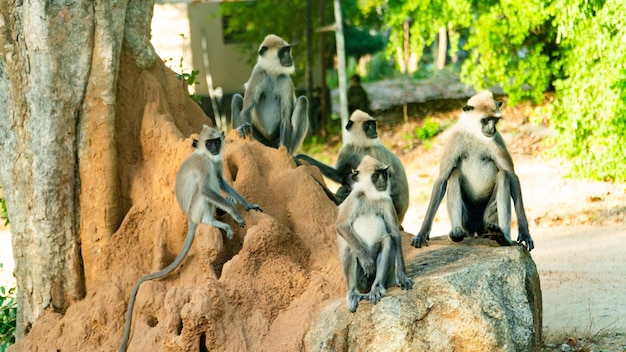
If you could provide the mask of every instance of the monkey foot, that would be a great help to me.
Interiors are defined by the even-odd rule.
[[[509,246],[510,242],[506,237],[498,225],[492,224],[487,224],[486,226],[487,230],[489,233],[489,238],[496,241],[498,243],[502,246]]]
[[[353,313],[356,311],[359,301],[363,299],[366,296],[362,294],[357,292],[349,292],[346,298],[349,311]]]
[[[420,248],[422,247],[422,245],[428,246],[428,239],[426,238],[422,235],[419,234],[414,237],[413,238],[411,244],[413,247]]]
[[[450,233],[449,236],[453,242],[459,242],[463,240],[468,234],[466,231],[459,227],[455,227]]]
[[[371,301],[374,305],[384,297],[386,293],[386,289],[382,286],[377,284],[374,284],[371,289],[370,292],[365,295],[365,299]]]

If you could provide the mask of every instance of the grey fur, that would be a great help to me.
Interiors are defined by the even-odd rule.
[[[398,224],[401,225],[409,205],[409,188],[405,170],[399,158],[382,144],[378,137],[375,118],[361,110],[357,110],[351,115],[347,127],[349,139],[345,140],[339,153],[335,169],[309,156],[302,154],[296,156],[296,160],[303,160],[318,167],[324,175],[334,181],[343,184],[336,192],[337,201],[341,203],[350,192],[350,185],[347,176],[359,166],[364,156],[368,155],[390,166],[390,172],[391,195],[398,219]],[[366,123],[373,127],[367,128]]]
[[[338,208],[337,227],[339,250],[347,285],[347,293],[346,297],[348,308],[351,312],[355,312],[360,300],[366,299],[375,304],[386,294],[386,288],[394,284],[406,290],[413,288],[413,280],[407,276],[403,257],[399,227],[390,194],[388,166],[366,155],[354,175],[354,189]]]
[[[290,74],[294,72],[293,60],[289,51],[290,45],[280,37],[270,34],[264,40],[260,46],[258,60],[246,85],[245,93],[243,97],[239,94],[234,95],[231,104],[231,117],[233,128],[237,128],[241,136],[245,137],[251,134],[260,142],[268,146],[277,148],[284,145],[290,154],[294,153],[301,147],[308,130],[308,100],[304,95],[295,99],[294,87]]]
[[[503,245],[511,244],[510,232],[511,220],[511,198],[515,208],[519,233],[517,241],[530,251],[535,247],[528,229],[528,222],[525,214],[519,180],[515,173],[512,159],[500,134],[494,127],[502,115],[500,111],[501,102],[496,102],[490,92],[485,91],[470,98],[445,148],[440,167],[439,175],[435,181],[427,211],[420,230],[412,241],[412,245],[419,248],[428,241],[434,217],[447,189],[447,205],[451,223],[450,239],[458,241],[471,234],[475,236],[486,234]]]
[[[182,163],[176,176],[175,192],[178,203],[188,217],[188,227],[187,236],[182,249],[174,261],[165,268],[155,273],[149,274],[139,279],[135,284],[130,295],[127,310],[123,337],[119,348],[120,352],[126,351],[130,336],[130,332],[134,303],[139,287],[143,282],[164,277],[170,274],[184,260],[194,240],[197,225],[203,223],[212,225],[225,231],[229,240],[233,238],[233,232],[231,226],[216,219],[214,215],[216,208],[220,208],[230,214],[240,226],[244,227],[245,223],[235,206],[238,201],[248,210],[263,211],[259,205],[247,203],[246,199],[224,180],[222,158],[224,146],[224,135],[218,131],[205,125],[198,140],[194,140],[195,151]],[[219,140],[216,151],[210,152],[207,142]],[[221,194],[220,189],[230,195],[225,199]]]

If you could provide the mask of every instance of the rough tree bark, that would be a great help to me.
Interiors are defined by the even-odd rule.
[[[157,58],[149,42],[153,2],[136,0],[114,2],[81,0],[66,2],[36,0],[30,1],[0,0],[0,126],[0,181],[6,200],[10,219],[16,268],[18,311],[18,338],[26,334],[36,319],[47,309],[64,312],[73,301],[83,298],[95,274],[90,265],[99,249],[121,223],[126,204],[121,196],[116,162],[115,111],[115,94],[120,53],[124,46],[132,53],[139,68],[150,67]],[[106,160],[96,164],[91,160]]]

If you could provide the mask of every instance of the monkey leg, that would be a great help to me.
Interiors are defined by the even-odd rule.
[[[358,290],[359,279],[358,275],[364,275],[356,257],[351,249],[345,247],[342,260],[343,262],[344,273],[347,283],[347,290],[346,299],[348,308],[350,312],[355,312],[357,308],[359,301],[363,299],[364,295]]]
[[[386,289],[385,287],[393,265],[395,265],[395,255],[397,254],[392,252],[393,245],[391,236],[385,235],[381,241],[381,248],[377,256],[376,276],[369,293],[367,293],[365,298],[375,304],[386,295]]]
[[[448,180],[447,198],[446,203],[451,225],[451,230],[449,234],[450,237],[453,241],[458,242],[462,241],[464,237],[469,236],[463,225],[467,222],[467,212],[466,205],[463,199],[460,180],[461,174],[460,170],[454,169]]]
[[[309,126],[308,109],[308,100],[304,95],[297,98],[291,118],[291,134],[288,136],[283,136],[282,145],[285,145],[290,154],[294,154],[301,146],[307,134]]]
[[[241,118],[241,112],[243,108],[243,96],[239,94],[234,94],[232,98],[231,105],[231,123],[233,129],[237,129],[241,126],[243,122]]]
[[[500,245],[510,245],[511,241],[510,237],[511,215],[511,201],[510,184],[505,172],[501,171],[496,175],[496,184],[490,200],[485,210],[483,219],[485,226],[490,238],[497,241]]]
[[[216,219],[212,215],[206,214],[202,221],[203,223],[211,225],[225,231],[229,240],[233,238],[234,237],[234,233],[231,227],[231,226]]]

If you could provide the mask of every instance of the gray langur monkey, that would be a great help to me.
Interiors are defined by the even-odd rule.
[[[440,165],[439,175],[435,180],[427,211],[419,233],[412,239],[412,245],[418,248],[423,244],[427,244],[433,220],[447,188],[447,206],[451,224],[450,238],[457,243],[471,233],[475,237],[488,233],[490,237],[502,245],[512,245],[510,236],[511,218],[511,199],[513,200],[518,224],[518,241],[529,251],[535,247],[529,232],[527,219],[524,210],[520,182],[514,170],[513,162],[502,137],[495,127],[502,116],[500,109],[502,102],[496,102],[491,92],[485,91],[470,98],[465,106],[446,146]]]
[[[382,144],[378,137],[376,119],[362,110],[355,110],[351,115],[349,120],[345,127],[348,132],[347,137],[340,151],[334,168],[323,163],[305,154],[296,154],[296,160],[303,160],[319,168],[323,175],[338,183],[342,184],[336,192],[336,199],[340,203],[347,197],[351,189],[349,176],[351,172],[359,166],[364,156],[368,155],[391,167],[389,174],[390,179],[391,195],[398,219],[398,225],[401,225],[409,205],[409,188],[405,170],[399,158]]]
[[[338,208],[337,227],[339,251],[347,284],[347,304],[350,311],[355,312],[360,300],[366,299],[375,304],[386,294],[386,288],[395,285],[407,290],[413,288],[413,280],[407,276],[402,252],[401,239],[397,218],[390,193],[389,174],[389,167],[381,162],[365,155],[356,171],[352,173],[353,190]]]
[[[290,75],[295,72],[290,44],[278,36],[271,34],[266,36],[260,46],[258,53],[258,60],[247,83],[243,97],[237,93],[233,96],[231,106],[231,117],[233,128],[237,129],[242,138],[252,134],[258,141],[267,146],[277,148],[284,145],[290,154],[294,153],[301,147],[308,130],[308,100],[304,95],[295,99],[294,85]]]
[[[217,208],[230,214],[241,227],[245,227],[245,222],[235,206],[237,202],[243,205],[247,211],[252,210],[263,211],[259,205],[248,203],[245,198],[224,180],[222,155],[224,147],[224,134],[211,127],[204,125],[198,139],[193,141],[194,151],[182,163],[177,173],[176,178],[175,192],[178,203],[188,218],[188,227],[186,239],[180,252],[173,262],[160,271],[146,275],[136,282],[131,292],[128,304],[123,338],[119,348],[120,352],[126,351],[129,340],[133,308],[138,289],[143,282],[164,277],[170,274],[184,260],[194,240],[197,225],[202,223],[211,225],[225,231],[228,239],[232,239],[234,234],[232,228],[227,224],[216,219],[214,214]],[[229,195],[224,199],[220,190]]]

